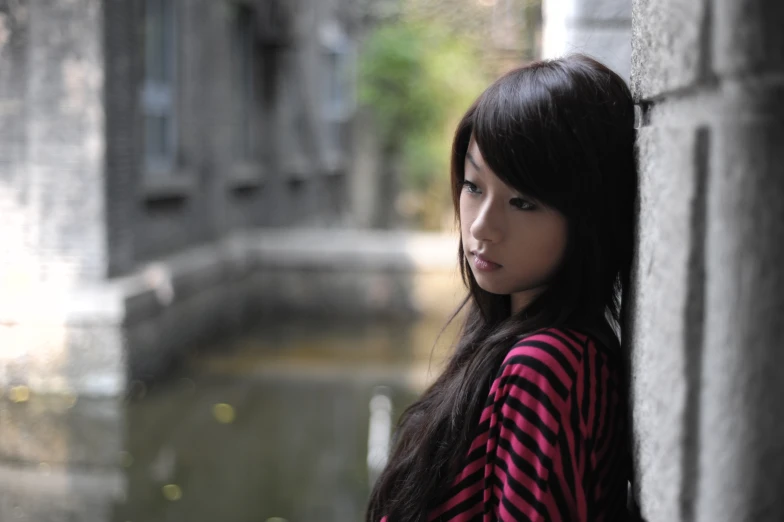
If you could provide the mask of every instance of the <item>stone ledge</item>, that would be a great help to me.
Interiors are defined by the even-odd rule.
[[[282,229],[263,233],[255,238],[244,238],[255,263],[262,267],[285,267],[287,263],[302,263],[302,267],[313,267],[332,271],[353,270],[390,270],[407,272],[412,270],[437,271],[449,270],[456,267],[457,238],[440,234],[390,232],[384,233],[356,230],[290,230]]]
[[[652,105],[648,118],[650,127],[694,127],[704,125],[712,127],[719,125],[769,121],[774,122],[784,110],[784,75],[764,75],[740,79],[723,79],[711,88],[670,96],[666,101]]]
[[[278,229],[243,232],[211,245],[191,249],[150,264],[129,275],[104,282],[50,292],[46,315],[14,316],[10,307],[0,318],[0,346],[11,347],[0,353],[0,386],[26,385],[38,393],[114,396],[124,393],[129,379],[150,379],[161,375],[190,349],[238,334],[264,317],[286,314],[356,317],[436,315],[445,317],[459,302],[461,292],[456,260],[457,236],[430,234],[324,229]]]

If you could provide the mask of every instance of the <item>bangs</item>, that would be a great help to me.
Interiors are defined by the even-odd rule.
[[[634,172],[634,105],[629,91],[623,79],[596,61],[580,54],[570,58],[537,62],[507,73],[485,90],[468,111],[458,127],[453,145],[453,179],[460,182],[469,140],[473,136],[487,165],[506,185],[573,218],[604,214],[609,203],[604,198],[618,188],[612,183],[626,185]],[[453,188],[453,199],[457,211],[459,194]]]
[[[478,100],[473,114],[472,133],[485,161],[499,178],[510,187],[545,204],[562,210],[569,207],[568,201],[574,190],[576,162],[573,154],[579,144],[574,140],[562,113],[568,101],[563,99],[565,93],[553,93],[554,85],[547,81],[547,71],[540,68],[531,67],[512,71],[489,87]]]

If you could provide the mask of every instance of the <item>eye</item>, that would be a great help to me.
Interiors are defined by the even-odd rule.
[[[464,190],[471,194],[481,194],[481,192],[475,184],[467,180],[464,180],[461,184]]]
[[[514,207],[520,210],[532,210],[536,208],[534,204],[524,199],[520,198],[514,198],[510,200],[510,204]]]

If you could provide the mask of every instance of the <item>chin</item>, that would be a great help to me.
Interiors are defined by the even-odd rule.
[[[501,284],[497,282],[493,282],[485,280],[481,277],[478,278],[474,276],[478,286],[483,290],[492,294],[503,295],[507,295],[511,293],[511,289],[507,285]]]
[[[493,279],[492,274],[489,278],[487,274],[480,273],[478,278],[474,272],[474,278],[478,286],[483,290],[489,293],[497,295],[510,295],[521,292],[531,291],[538,288],[543,288],[547,283],[539,280],[520,280],[514,281]]]

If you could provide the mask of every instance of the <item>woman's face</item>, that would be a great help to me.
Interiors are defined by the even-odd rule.
[[[460,213],[462,244],[478,286],[492,294],[510,294],[513,314],[521,309],[546,288],[547,283],[559,265],[566,249],[567,237],[567,220],[561,213],[534,200],[504,184],[485,163],[478,146],[472,137],[469,145],[465,163],[465,180],[461,189],[459,209]]]

